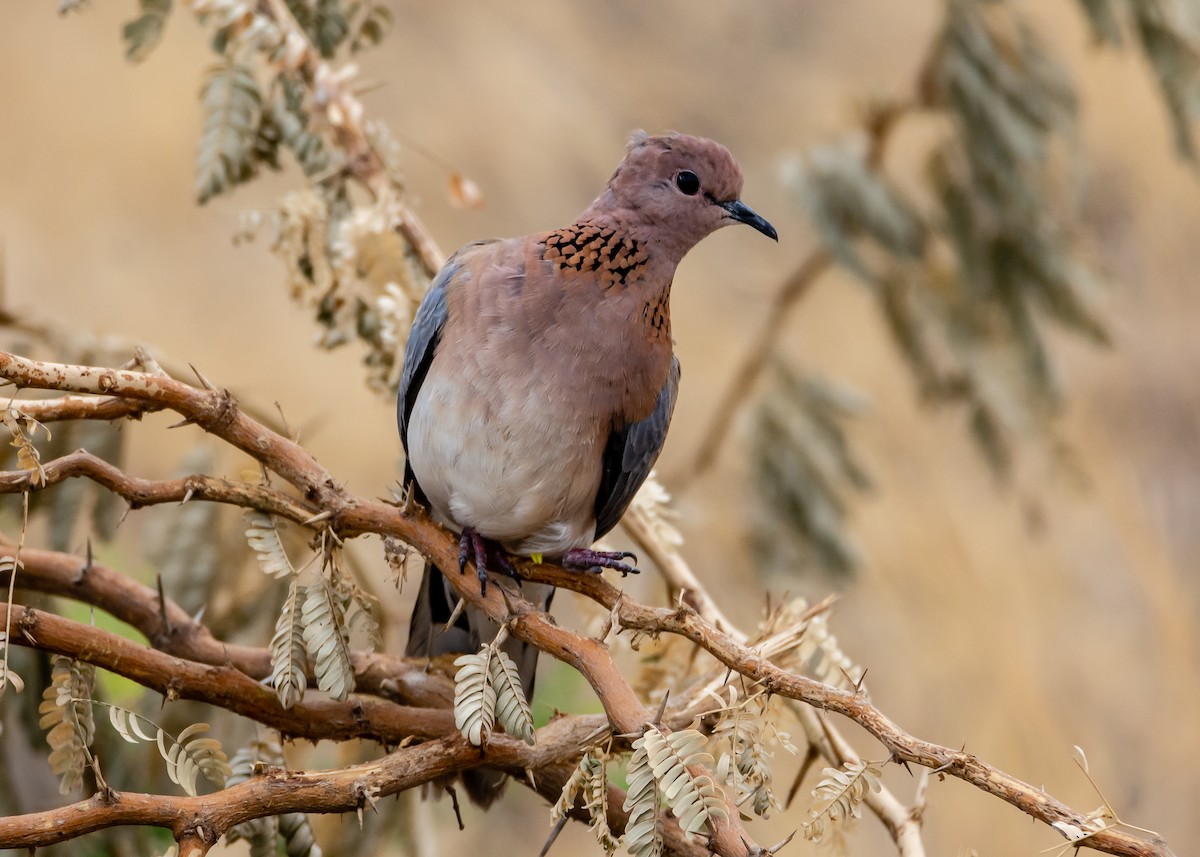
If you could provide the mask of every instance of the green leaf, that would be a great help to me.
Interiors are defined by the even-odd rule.
[[[226,62],[212,68],[202,94],[205,119],[197,160],[196,194],[198,202],[202,204],[237,184],[247,181],[256,174],[256,162],[253,155],[259,125],[261,98],[254,75],[248,67],[234,62]]]
[[[124,25],[123,36],[126,43],[126,58],[132,62],[140,62],[147,58],[159,42],[163,33],[167,18],[171,10],[171,0],[139,0],[140,16]]]

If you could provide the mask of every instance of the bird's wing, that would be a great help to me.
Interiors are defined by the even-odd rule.
[[[397,415],[399,430],[406,453],[408,449],[407,427],[412,410],[441,338],[441,334],[448,316],[448,292],[459,275],[466,272],[472,255],[483,247],[496,243],[494,239],[468,244],[455,253],[446,263],[430,285],[418,309],[406,344],[403,369],[397,396]]]
[[[611,433],[603,452],[601,481],[596,501],[596,539],[600,538],[616,526],[649,473],[663,446],[676,400],[680,375],[680,365],[677,358],[673,358],[668,378],[659,393],[653,413],[643,419]]]

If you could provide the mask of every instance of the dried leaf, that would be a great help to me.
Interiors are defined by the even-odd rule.
[[[9,663],[8,652],[9,641],[6,631],[0,629],[0,698],[10,684],[18,694],[24,690],[24,682],[20,675],[13,671]],[[11,557],[5,557],[4,560],[11,560]]]
[[[302,610],[300,602],[301,590],[297,579],[293,578],[276,624],[275,631],[270,644],[272,669],[271,682],[283,708],[288,709],[303,699],[307,684],[307,653],[303,625],[301,619]]]
[[[205,736],[211,727],[206,723],[198,723],[187,726],[176,738],[148,718],[119,706],[109,705],[109,722],[123,739],[131,743],[145,742],[155,744],[165,762],[167,776],[189,795],[195,797],[198,793],[198,780],[201,775],[217,788],[224,788],[231,769],[219,741]]]
[[[41,463],[41,454],[32,441],[39,427],[45,432],[48,440],[52,439],[51,432],[35,419],[9,406],[0,415],[0,420],[12,435],[11,445],[17,450],[18,469],[32,471],[31,484],[35,487],[44,486],[46,482],[46,475]]]
[[[270,515],[254,509],[246,509],[243,515],[247,524],[246,536],[249,546],[253,550],[264,573],[278,579],[296,575],[296,570],[289,559],[274,520]]]
[[[352,53],[379,45],[394,21],[391,10],[383,4],[369,1],[362,3],[352,3],[347,10],[347,18],[356,19],[360,8],[365,11],[354,26],[350,47]]]
[[[354,675],[350,656],[348,628],[346,623],[345,604],[323,577],[315,583],[302,587],[303,599],[301,622],[305,647],[313,662],[319,689],[335,699],[345,700],[354,687]]]
[[[724,799],[719,788],[709,776],[693,774],[688,768],[697,765],[711,765],[712,758],[703,748],[707,739],[694,729],[681,730],[665,735],[656,726],[648,725],[640,741],[646,752],[648,761],[663,796],[686,833],[693,834],[708,826],[711,818],[726,818],[728,814]]]
[[[869,283],[877,282],[881,273],[864,258],[860,249],[860,239],[866,238],[894,256],[916,259],[923,256],[928,229],[916,207],[879,171],[868,165],[863,145],[852,144],[824,147],[812,151],[806,162],[794,172],[793,185],[805,204],[824,244],[840,262]]]
[[[608,825],[608,805],[607,754],[600,746],[591,746],[585,750],[576,769],[572,772],[551,812],[551,821],[557,822],[566,817],[574,807],[577,797],[582,796],[584,809],[589,813],[589,827],[607,854],[611,855],[620,844]]]
[[[287,857],[321,857],[321,848],[316,844],[307,815],[301,813],[288,813],[278,816],[268,816],[244,822],[230,829],[226,835],[228,843],[243,839],[249,843],[251,857],[275,857],[280,839],[284,841]],[[250,780],[264,765],[283,767],[285,762],[277,734],[272,732],[267,736],[257,736],[236,752],[230,761],[230,772],[226,782],[227,788]]]
[[[481,208],[484,204],[484,196],[477,184],[469,178],[457,172],[452,172],[449,177],[449,186],[448,190],[450,202],[454,208],[463,209],[470,209]]]
[[[878,792],[882,789],[879,780],[880,770],[866,760],[847,762],[842,768],[825,768],[823,778],[813,790],[813,795],[824,804],[809,810],[810,819],[802,826],[805,840],[820,841],[828,831],[831,824],[848,824],[851,820],[861,817],[861,805],[870,791]]]
[[[489,682],[495,691],[496,699],[496,718],[505,731],[531,745],[535,744],[534,724],[529,703],[526,699],[517,665],[507,653],[493,644],[494,652],[488,661],[489,671]]]
[[[92,710],[92,696],[95,680],[95,671],[92,665],[56,654],[53,658],[51,683],[43,693],[43,701],[39,704],[40,728],[47,730],[47,741],[51,749],[49,760],[53,772],[60,776],[59,792],[65,795],[80,787],[84,770],[90,762],[89,748],[94,737],[95,728]]]
[[[715,746],[723,748],[715,767],[716,780],[733,789],[735,805],[740,806],[748,802],[757,816],[768,817],[771,810],[781,810],[782,806],[772,790],[774,746],[782,739],[786,747],[787,735],[775,729],[766,695],[759,693],[740,705],[731,704],[719,717],[713,727],[710,740]]]
[[[754,545],[763,569],[794,575],[815,564],[828,573],[846,575],[861,564],[861,552],[845,527],[851,494],[871,488],[870,477],[851,449],[846,434],[847,423],[867,407],[860,397],[812,375],[798,376],[779,363],[772,374],[774,382],[770,395],[764,396],[756,411],[751,450],[761,513],[755,517]]]
[[[633,741],[633,751],[627,766],[627,794],[623,808],[629,815],[625,833],[625,844],[628,853],[634,857],[659,857],[663,852],[663,826],[658,812],[659,798],[659,785],[650,764],[644,736]]]
[[[454,710],[456,727],[473,746],[486,747],[495,723],[496,691],[491,682],[491,661],[497,650],[488,643],[478,653],[462,655],[453,662],[460,668],[455,676],[455,695]]]

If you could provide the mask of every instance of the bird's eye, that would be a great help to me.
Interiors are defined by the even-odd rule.
[[[687,170],[682,170],[675,177],[675,182],[679,190],[686,195],[694,195],[698,193],[700,189],[700,181],[698,177],[694,172]]]

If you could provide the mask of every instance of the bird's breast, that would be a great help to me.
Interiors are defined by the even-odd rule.
[[[408,441],[410,465],[436,516],[449,526],[460,529],[467,526],[519,553],[559,554],[570,548],[591,545],[595,529],[594,507],[600,479],[601,429],[564,392],[528,376],[516,375],[499,384],[475,372],[441,366],[435,361],[416,399],[410,419]]]

